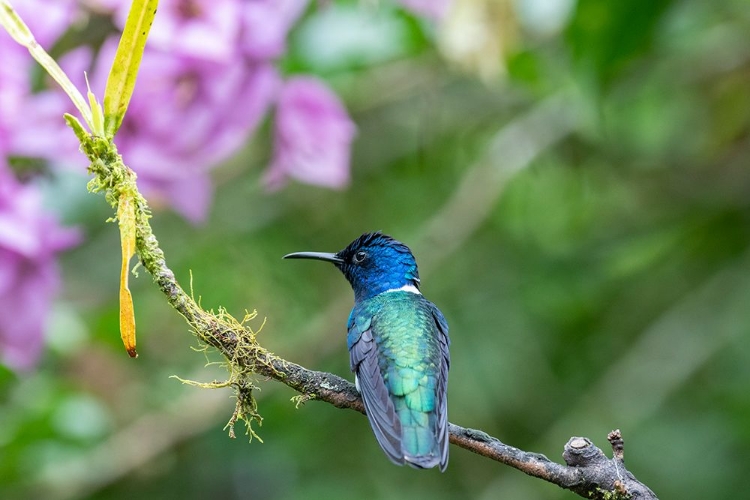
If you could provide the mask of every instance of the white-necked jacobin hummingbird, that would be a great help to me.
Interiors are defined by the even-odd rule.
[[[338,253],[301,252],[288,254],[283,258],[315,259],[331,262],[343,273],[353,288],[355,304],[349,317],[347,341],[350,357],[350,366],[355,375],[356,385],[361,394],[369,421],[379,444],[390,460],[399,465],[408,464],[417,468],[429,468],[439,465],[441,472],[445,470],[448,460],[447,382],[450,360],[447,322],[438,308],[422,296],[416,261],[410,249],[402,243],[379,232],[363,234]]]

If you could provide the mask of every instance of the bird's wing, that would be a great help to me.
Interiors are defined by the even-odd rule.
[[[441,312],[434,304],[430,303],[432,313],[438,332],[438,338],[441,355],[439,376],[437,382],[437,418],[438,440],[441,453],[440,468],[442,472],[446,469],[448,461],[448,452],[449,440],[447,410],[447,388],[448,372],[450,365],[450,356],[449,352],[450,340],[448,334],[448,327],[447,322]]]
[[[350,317],[348,341],[350,353],[350,359],[351,369],[356,375],[368,418],[377,440],[383,450],[391,461],[401,466],[404,462],[401,439],[401,425],[380,371],[378,363],[377,347],[373,338],[369,319],[356,321]]]

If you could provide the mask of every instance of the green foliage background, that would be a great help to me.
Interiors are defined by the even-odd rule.
[[[512,16],[496,20],[498,37],[505,37],[504,76],[486,81],[449,63],[434,47],[439,34],[429,25],[391,8],[363,11],[401,32],[395,49],[345,53],[324,61],[310,56],[308,29],[322,13],[314,6],[294,35],[283,65],[287,72],[310,71],[325,77],[344,98],[358,126],[351,189],[337,193],[294,183],[279,193],[265,193],[259,178],[270,153],[269,123],[238,158],[216,171],[216,201],[206,225],[193,228],[169,212],[157,210],[152,225],[180,282],[192,285],[205,308],[224,306],[237,317],[254,308],[266,319],[258,340],[277,354],[311,368],[349,376],[344,324],[352,300],[345,280],[330,265],[280,261],[285,253],[303,250],[336,251],[364,231],[383,230],[412,246],[422,267],[423,292],[446,313],[453,341],[449,401],[450,421],[485,431],[514,446],[558,458],[569,436],[585,435],[604,448],[608,430],[623,430],[627,466],[662,498],[737,498],[744,489],[750,446],[750,341],[750,11],[746,0],[578,0],[560,35],[546,37],[527,32]],[[51,178],[48,189],[67,221],[84,227],[88,240],[63,258],[65,293],[51,320],[50,348],[38,372],[24,376],[0,371],[0,497],[7,498],[315,498],[573,498],[572,494],[454,447],[446,474],[393,467],[382,455],[363,416],[312,401],[295,410],[291,389],[260,380],[261,443],[228,439],[222,427],[233,409],[230,390],[208,391],[182,385],[169,375],[205,381],[226,377],[221,367],[209,365],[180,317],[170,309],[145,273],[131,281],[139,330],[139,359],[131,361],[123,351],[117,330],[118,234],[106,202],[85,192],[85,176]],[[493,139],[553,99],[567,119],[552,118],[491,149]],[[503,174],[510,159],[531,151],[519,172]],[[548,148],[534,147],[546,133],[560,134]]]

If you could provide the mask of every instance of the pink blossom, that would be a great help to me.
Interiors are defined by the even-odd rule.
[[[148,43],[131,104],[115,140],[127,163],[139,175],[139,186],[155,206],[168,204],[193,222],[204,220],[213,194],[209,171],[240,150],[278,96],[275,154],[266,178],[269,186],[279,188],[287,177],[330,187],[343,187],[349,180],[349,149],[355,129],[339,99],[318,80],[296,78],[283,87],[271,61],[283,54],[289,30],[304,11],[310,0],[162,0]],[[81,170],[86,161],[60,116],[65,112],[77,114],[64,94],[54,86],[32,93],[30,76],[35,65],[24,50],[0,36],[3,63],[0,67],[0,132],[9,154],[47,159],[55,165],[68,163]],[[85,91],[82,74],[87,69],[93,91],[101,98],[116,44],[115,36],[103,44],[94,61],[90,47],[78,47],[64,55],[60,63],[81,91]],[[36,19],[43,38],[51,45],[74,16],[76,4],[113,15],[116,25],[123,26],[131,2],[123,0],[60,0],[49,20]],[[38,10],[54,0],[29,0]]]
[[[160,51],[145,52],[134,95],[116,140],[126,162],[139,175],[139,184],[149,198],[156,197],[166,201],[191,221],[198,222],[205,217],[211,198],[212,191],[207,173],[219,163],[227,159],[244,144],[271,104],[278,85],[278,75],[269,63],[225,64],[168,54]],[[110,60],[115,48],[115,41],[111,40],[101,49],[100,60]],[[103,85],[108,68],[102,72],[97,71],[97,85]]]
[[[67,112],[77,115],[76,111],[66,96],[60,92],[50,91],[44,91],[39,93],[26,96],[21,102],[23,106],[23,113],[14,120],[9,137],[9,149],[12,155],[46,159],[57,164],[70,164],[81,170],[89,163],[79,150],[79,144],[76,138],[65,124],[63,114]]]
[[[78,151],[78,142],[63,121],[62,116],[65,112],[76,112],[66,95],[57,89],[32,93],[32,73],[38,66],[26,50],[10,38],[4,30],[0,30],[0,53],[2,57],[0,67],[0,134],[4,135],[5,149],[6,153],[21,156],[45,158],[54,160],[76,158],[78,164],[86,162]],[[48,25],[48,30],[56,27]],[[56,32],[62,31],[58,25]]]
[[[76,231],[61,228],[53,218],[42,210],[40,197],[33,185],[20,185],[2,162],[4,155],[0,154],[0,362],[16,370],[28,370],[36,364],[43,350],[45,322],[59,284],[59,274],[55,258],[56,253],[74,244],[79,239]]]
[[[272,59],[281,56],[286,48],[286,39],[289,30],[305,10],[309,0],[254,0],[243,2],[241,7],[242,27],[240,42],[244,54],[256,60]]]
[[[432,19],[439,20],[444,18],[452,4],[454,0],[396,0],[406,8],[414,12],[415,14],[424,16]]]
[[[274,59],[282,55],[285,50],[288,32],[304,11],[310,0],[161,0],[158,13],[151,31],[147,49],[156,49],[180,55],[225,62],[237,56],[238,51],[256,61]],[[131,2],[127,0],[83,0],[90,8],[100,11],[113,13],[116,26],[123,28]]]
[[[342,188],[349,183],[349,164],[351,143],[356,133],[356,128],[337,96],[320,80],[310,77],[295,77],[286,82],[279,96],[275,121],[275,142],[273,159],[264,179],[270,189],[277,189],[285,183],[287,177],[292,177],[305,182],[333,188]]]
[[[30,29],[38,43],[43,47],[48,50],[54,43],[70,26],[77,12],[77,0],[24,0],[12,2],[14,8]],[[4,37],[8,35],[4,30],[0,29]]]
[[[148,49],[157,49],[177,55],[195,57],[220,62],[229,62],[236,54],[241,21],[240,8],[243,2],[236,0],[161,0],[148,39]],[[115,21],[120,29],[124,27],[131,2],[127,0],[121,0],[115,11]],[[110,0],[102,5],[115,3]]]
[[[54,139],[64,127],[62,112],[66,110],[63,97],[53,92],[32,93],[31,76],[36,64],[25,49],[12,40],[4,30],[0,30],[0,169],[0,362],[15,370],[29,370],[37,363],[43,349],[45,322],[59,284],[56,254],[79,240],[77,231],[61,228],[53,217],[42,209],[40,194],[34,185],[23,185],[16,180],[6,162],[8,154],[48,157],[60,152],[62,148]],[[76,2],[72,0],[29,0],[16,3],[17,11],[26,21],[40,44],[48,49],[68,27],[75,13]],[[76,144],[73,137],[67,144]]]
[[[31,59],[26,50],[17,44],[2,30],[0,30],[0,53],[2,61],[0,65],[0,129],[10,130],[12,123],[23,114],[23,101],[30,92],[29,72],[31,65]]]

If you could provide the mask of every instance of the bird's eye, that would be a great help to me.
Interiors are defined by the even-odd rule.
[[[364,261],[367,257],[367,253],[363,251],[358,251],[353,257],[353,262],[356,263],[360,263]]]

